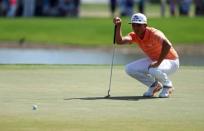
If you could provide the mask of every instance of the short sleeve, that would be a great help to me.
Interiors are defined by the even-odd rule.
[[[133,32],[131,32],[127,35],[130,36],[132,38],[132,42],[131,40],[130,44],[134,43],[138,43],[138,41],[136,37],[136,34]]]

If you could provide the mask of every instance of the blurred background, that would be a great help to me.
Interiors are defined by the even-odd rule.
[[[197,16],[204,15],[204,0],[0,0],[0,15],[3,17],[24,17],[41,16],[46,17],[44,16],[69,17],[85,17],[89,16],[102,17],[106,17],[111,15],[130,16],[136,11],[137,12],[145,13],[151,16]]]
[[[148,24],[163,31],[173,44],[178,51],[180,55],[182,65],[192,65],[203,66],[204,64],[203,58],[204,54],[203,48],[204,40],[203,33],[204,35],[204,0],[0,0],[0,64],[109,64],[111,60],[113,29],[112,18],[115,16],[121,16],[123,20],[123,35],[124,35],[131,31],[131,27],[127,24],[132,14],[138,12],[146,14],[148,18]],[[124,64],[144,56],[136,46],[128,46],[119,47],[118,45],[115,64]]]

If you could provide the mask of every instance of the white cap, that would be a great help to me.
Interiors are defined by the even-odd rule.
[[[141,13],[136,13],[134,14],[133,14],[131,18],[131,22],[129,24],[135,23],[140,24],[147,24],[147,19],[145,15]]]

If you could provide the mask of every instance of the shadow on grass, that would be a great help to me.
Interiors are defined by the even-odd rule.
[[[66,98],[63,100],[119,100],[134,101],[144,100],[153,99],[158,99],[158,97],[150,97],[136,96],[110,96],[109,98],[103,97],[90,97],[76,98]]]

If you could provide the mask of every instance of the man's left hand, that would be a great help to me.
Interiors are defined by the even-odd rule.
[[[154,62],[153,62],[149,65],[148,69],[151,68],[155,68],[159,66],[161,64],[156,61]]]

